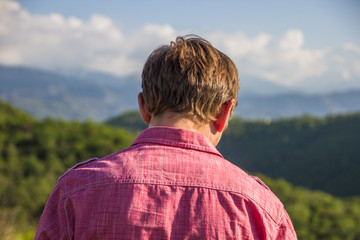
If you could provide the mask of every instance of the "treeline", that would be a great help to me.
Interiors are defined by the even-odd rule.
[[[222,140],[218,146],[224,156],[238,166],[250,172],[259,172],[274,178],[283,178],[295,185],[300,185],[312,189],[321,190],[340,197],[346,197],[360,195],[360,184],[357,184],[360,170],[360,113],[329,116],[325,118],[318,118],[310,116],[305,116],[292,119],[284,119],[271,122],[268,118],[264,121],[245,121],[239,118],[234,118],[229,125],[229,129],[225,132]]]
[[[16,237],[23,239],[32,239],[37,223],[47,199],[57,180],[66,170],[77,162],[96,156],[101,157],[129,146],[136,136],[136,134],[123,129],[95,123],[90,121],[82,122],[72,122],[51,119],[37,120],[25,113],[14,108],[6,103],[0,102],[0,239],[12,239]],[[272,180],[262,175],[262,178],[283,202],[291,217],[295,226],[299,239],[360,239],[360,198],[340,199],[325,193],[311,191],[304,188],[294,187],[283,180]]]
[[[260,177],[278,197],[284,205],[293,223],[296,232],[299,239],[314,240],[324,239],[329,240],[334,240],[339,239],[343,240],[348,239],[360,239],[360,197],[354,197],[346,199],[341,199],[320,191],[313,191],[300,187],[295,187],[283,179],[273,180],[260,174]]]
[[[340,197],[346,197],[360,195],[360,184],[357,184],[360,170],[360,113],[329,116],[325,118],[319,118],[311,116],[304,116],[291,119],[282,119],[274,121],[270,119],[250,121],[235,117],[231,121],[220,142],[218,148],[225,158],[249,172],[264,174],[273,178],[283,178],[295,185],[304,186],[311,189],[324,191]],[[106,121],[108,125],[125,127],[132,132],[146,127],[137,111],[130,111]]]
[[[136,136],[124,130],[94,123],[90,121],[84,122],[70,122],[61,120],[47,119],[39,121],[5,103],[0,101],[0,227],[0,239],[4,239],[6,235],[10,235],[20,230],[29,228],[33,233],[47,199],[57,180],[66,170],[78,162],[94,157],[101,157],[129,146]]]

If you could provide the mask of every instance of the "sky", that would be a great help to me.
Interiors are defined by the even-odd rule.
[[[308,93],[321,93],[354,89],[360,89],[360,1],[338,0],[269,1],[265,0],[243,1],[227,0],[223,1],[207,0],[191,0],[175,1],[155,0],[151,1],[79,0],[75,1],[65,0],[0,0],[0,64],[12,66],[24,66],[47,70],[68,72],[77,71],[100,71],[118,76],[135,75],[139,76],[146,58],[156,46],[167,44],[179,35],[190,34],[197,34],[207,39],[217,48],[230,56],[238,67],[241,81],[249,81],[259,79]]]

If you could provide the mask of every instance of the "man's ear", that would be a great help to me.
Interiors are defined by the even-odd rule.
[[[140,92],[138,95],[138,102],[140,113],[144,122],[147,124],[150,124],[151,117],[152,115],[149,111],[148,107],[145,101],[142,93]]]
[[[219,132],[223,132],[225,129],[227,125],[229,118],[231,109],[235,102],[235,99],[232,99],[228,102],[224,103],[221,107],[220,112],[217,116],[215,122],[216,130]]]

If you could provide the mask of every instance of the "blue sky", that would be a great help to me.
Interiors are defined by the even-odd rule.
[[[210,40],[215,46],[229,55],[236,63],[242,76],[261,79],[306,92],[324,92],[360,88],[360,1],[337,1],[333,0],[303,1],[217,1],[213,0],[183,1],[113,1],[27,0],[16,1],[8,0],[0,0],[1,7],[0,16],[0,63],[8,65],[21,65],[52,70],[61,70],[78,69],[96,71],[101,71],[120,76],[139,73],[144,60],[153,48],[160,44],[167,43],[179,34],[196,33]]]
[[[179,30],[186,30],[190,32],[203,32],[217,30],[228,32],[241,29],[250,35],[254,35],[260,32],[268,32],[279,35],[291,28],[297,28],[303,30],[307,37],[306,46],[313,47],[334,46],[342,44],[346,41],[355,42],[360,42],[360,1],[356,0],[350,1],[329,0],[277,1],[235,1],[195,0],[171,1],[167,0],[141,1],[123,1],[107,0],[103,1],[95,0],[79,1],[65,0],[21,0],[21,5],[32,13],[39,14],[59,13],[66,17],[76,16],[84,20],[88,19],[95,13],[108,16],[121,25],[126,32],[134,28],[139,28],[147,23],[160,24],[169,24]]]

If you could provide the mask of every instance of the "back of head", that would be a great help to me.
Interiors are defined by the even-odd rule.
[[[189,118],[198,123],[210,120],[214,120],[223,104],[235,98],[237,104],[237,98],[239,87],[239,80],[237,68],[230,58],[215,48],[207,41],[199,37],[191,35],[192,36],[177,37],[175,42],[171,42],[170,45],[161,46],[153,51],[148,58],[144,66],[142,74],[142,86],[144,99],[151,114],[155,116],[163,113],[169,111],[176,113],[181,113],[181,116]],[[235,108],[235,105],[231,111],[231,116]]]

